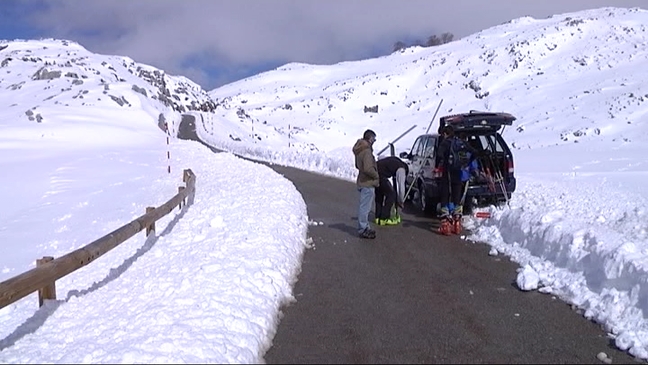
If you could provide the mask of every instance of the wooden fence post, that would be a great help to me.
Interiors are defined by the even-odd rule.
[[[180,211],[185,204],[186,206],[186,198],[184,198],[180,201],[179,206]],[[181,194],[185,189],[185,187],[179,186],[178,189],[178,193]]]
[[[43,306],[45,300],[56,300],[56,292],[55,283],[53,280],[52,282],[38,290],[39,298],[39,307]],[[41,259],[37,259],[36,266],[41,266],[49,262],[54,260],[54,258],[50,256],[46,256]]]
[[[155,222],[153,222],[147,227],[146,228],[146,236],[148,237],[151,232],[155,233]],[[147,206],[146,211],[147,214],[156,209],[153,207],[148,207]]]
[[[185,182],[186,188],[189,189],[187,196],[187,200],[186,204],[189,205],[193,205],[195,197],[195,175],[193,175],[193,172],[189,169],[185,169],[187,170],[184,170],[183,178],[183,182]]]

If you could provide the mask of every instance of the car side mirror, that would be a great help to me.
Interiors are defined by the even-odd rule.
[[[402,159],[411,159],[411,155],[407,152],[401,152],[399,156]]]

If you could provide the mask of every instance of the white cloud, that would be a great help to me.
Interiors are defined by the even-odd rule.
[[[166,0],[118,2],[105,0],[76,2],[48,0],[45,10],[33,12],[34,25],[42,27],[56,37],[76,40],[94,52],[125,55],[175,73],[188,74],[187,59],[198,57],[205,61],[198,66],[205,69],[210,68],[264,67],[268,64],[295,62],[322,64],[365,58],[379,50],[383,53],[391,51],[392,44],[407,37],[425,38],[431,35],[450,31],[458,38],[526,14],[540,19],[553,14],[605,6],[629,7],[644,5],[642,0],[513,2],[500,0],[492,1],[464,1],[444,2],[420,0],[401,2],[383,0],[334,2],[322,1],[252,1],[212,1],[198,0],[183,2]],[[213,79],[202,84],[212,88],[216,83]]]

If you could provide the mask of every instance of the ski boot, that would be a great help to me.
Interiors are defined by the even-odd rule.
[[[452,220],[452,233],[457,234],[457,235],[462,233],[462,216],[457,214],[456,216],[455,214]]]
[[[452,234],[453,228],[452,220],[450,216],[446,216],[441,218],[440,228],[439,226],[438,231],[438,232],[443,235],[447,235],[448,236]]]
[[[399,223],[396,219],[390,218],[386,219],[379,219],[378,224],[378,225],[383,226],[389,226],[398,225]]]

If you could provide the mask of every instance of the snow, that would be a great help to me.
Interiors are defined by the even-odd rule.
[[[138,234],[99,259],[56,282],[57,299],[38,309],[35,293],[0,310],[0,362],[13,363],[259,363],[272,342],[281,305],[294,300],[292,291],[304,251],[309,248],[308,225],[325,224],[308,218],[305,201],[291,183],[268,167],[236,156],[286,165],[354,181],[355,173],[350,147],[367,127],[378,132],[377,151],[416,123],[417,127],[395,144],[396,153],[410,149],[416,135],[426,131],[440,100],[444,100],[438,116],[475,109],[511,112],[519,119],[502,133],[513,149],[518,186],[508,206],[482,208],[491,218],[465,217],[466,240],[490,244],[490,255],[506,255],[520,265],[517,283],[520,290],[548,293],[582,310],[584,316],[601,324],[618,347],[641,359],[648,359],[648,201],[648,152],[642,139],[648,135],[648,75],[636,71],[648,67],[648,12],[638,9],[603,8],[538,20],[525,17],[436,48],[412,48],[382,58],[327,66],[290,65],[212,90],[208,95],[220,106],[213,112],[185,111],[196,117],[196,129],[203,141],[228,152],[214,153],[198,143],[170,138],[158,127],[162,115],[175,136],[181,112],[152,98],[156,88],[130,71],[138,66],[125,57],[94,55],[72,42],[49,40],[7,42],[8,48],[0,52],[0,63],[11,51],[14,59],[0,69],[0,180],[4,188],[0,193],[0,281],[34,268],[36,258],[62,255],[81,247],[144,214],[146,207],[161,205],[178,192],[183,169],[191,168],[197,177],[195,203],[158,221],[155,235]],[[72,60],[69,68],[86,77],[82,86],[65,77],[35,81],[31,77],[47,59]],[[196,90],[189,79],[167,76],[167,82],[181,82]],[[125,98],[129,103],[121,106],[103,91]],[[363,106],[379,105],[379,113],[364,113]],[[190,95],[197,103],[206,100],[203,92]],[[41,115],[41,123],[30,119],[26,111]],[[134,91],[130,84],[147,89],[147,95]],[[25,61],[22,57],[41,57],[41,62]]]

